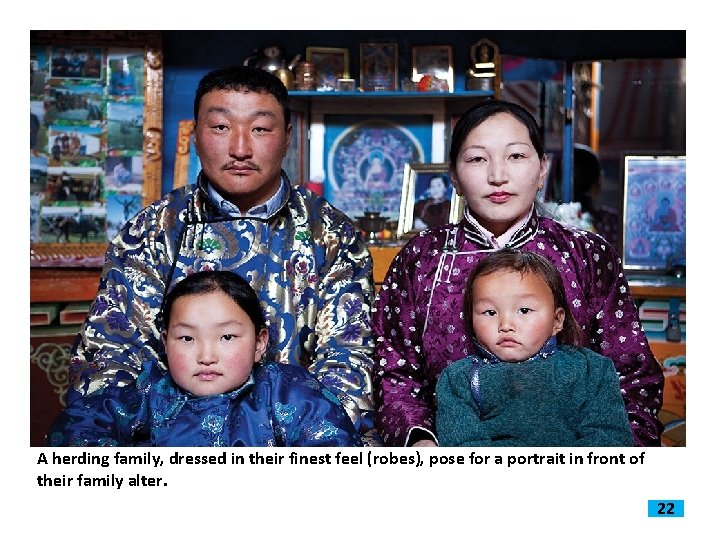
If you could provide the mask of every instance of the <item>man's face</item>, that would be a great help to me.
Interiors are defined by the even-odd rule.
[[[284,113],[282,107],[272,94],[230,90],[214,90],[204,95],[200,100],[194,138],[197,152],[204,173],[213,187],[226,199],[234,204],[243,212],[268,200],[279,189],[281,164],[290,142],[291,126],[285,126]]]

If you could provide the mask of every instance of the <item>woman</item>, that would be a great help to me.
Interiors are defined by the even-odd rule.
[[[619,375],[621,389],[636,445],[659,445],[661,426],[656,417],[662,403],[663,375],[643,333],[619,258],[614,248],[598,235],[563,225],[551,219],[538,217],[534,202],[549,169],[537,123],[529,112],[517,105],[502,101],[485,101],[464,112],[454,129],[450,152],[450,171],[454,186],[467,202],[462,222],[422,231],[407,243],[391,264],[373,311],[373,325],[377,338],[374,380],[378,427],[386,445],[433,446],[437,444],[434,428],[434,391],[438,376],[447,365],[470,354],[472,340],[467,336],[463,316],[463,292],[470,270],[488,253],[507,246],[544,255],[560,271],[573,314],[584,332],[584,346],[611,358]]]
[[[414,229],[421,230],[431,227],[443,225],[449,221],[451,202],[447,195],[449,183],[444,176],[440,175],[431,177],[428,183],[428,187],[426,191],[427,195],[414,204]]]

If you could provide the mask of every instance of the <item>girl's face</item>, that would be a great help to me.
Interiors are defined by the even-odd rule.
[[[516,271],[504,270],[476,278],[472,286],[473,308],[472,315],[473,327],[476,338],[481,345],[503,361],[514,362],[526,360],[538,352],[549,337],[557,334],[562,329],[565,316],[563,308],[554,308],[554,300],[550,288],[541,277],[533,273],[522,274]]]
[[[198,397],[228,392],[238,388],[247,381],[254,363],[260,361],[268,341],[268,330],[264,329],[256,336],[255,328],[247,313],[227,295],[220,290],[208,294],[183,296],[177,299],[173,305],[167,330],[163,335],[170,373],[177,385]]]
[[[453,183],[460,194],[464,196],[467,204],[481,225],[496,236],[501,235],[528,213],[547,173],[547,159],[538,155],[530,139],[528,128],[509,113],[498,113],[477,126],[470,132],[459,152],[452,176]]]

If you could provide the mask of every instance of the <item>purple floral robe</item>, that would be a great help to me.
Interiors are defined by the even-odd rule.
[[[497,249],[464,218],[459,224],[440,227],[421,232],[407,243],[392,262],[373,309],[373,328],[377,337],[375,365],[373,375],[378,428],[386,445],[406,446],[412,428],[417,427],[434,433],[434,394],[437,378],[447,365],[470,354],[471,350],[463,319],[463,293],[468,274],[481,258]],[[661,429],[657,416],[662,404],[663,374],[648,345],[617,252],[601,236],[561,224],[548,218],[539,218],[534,211],[527,223],[512,236],[508,246],[545,255],[562,274],[571,311],[585,332],[587,347],[612,359],[620,380],[620,385],[636,445],[659,445]]]

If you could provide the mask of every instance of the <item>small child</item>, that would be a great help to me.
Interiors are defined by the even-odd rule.
[[[615,369],[610,359],[580,346],[581,331],[568,306],[561,277],[548,260],[536,254],[512,249],[503,249],[489,255],[478,264],[471,275],[464,295],[464,315],[469,335],[475,336],[476,354],[452,363],[442,371],[436,387],[437,410],[436,427],[441,446],[632,446],[633,440]]]
[[[269,340],[264,314],[256,293],[243,278],[229,271],[201,271],[181,280],[166,296],[162,313],[164,326],[162,335],[169,373],[152,361],[145,362],[135,384],[72,401],[54,423],[49,436],[50,446],[84,445],[164,446],[361,446],[359,435],[337,398],[303,367],[262,360]]]

